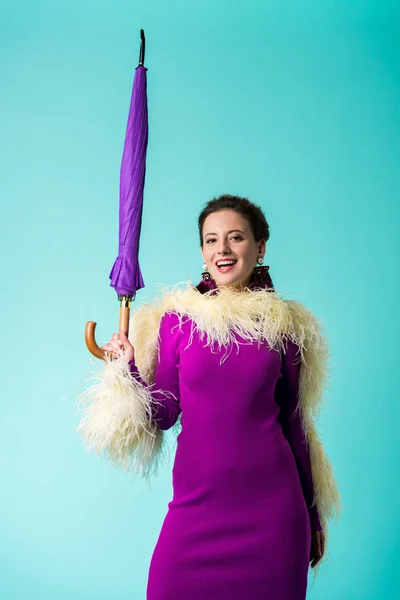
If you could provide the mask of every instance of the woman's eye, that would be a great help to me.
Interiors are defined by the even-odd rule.
[[[230,239],[233,240],[237,240],[241,241],[243,239],[242,236],[238,235],[236,236],[234,236]],[[207,244],[211,242],[214,242],[215,240],[215,238],[208,238],[207,242],[206,242]]]

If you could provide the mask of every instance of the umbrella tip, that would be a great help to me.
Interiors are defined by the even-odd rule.
[[[139,66],[144,66],[145,48],[145,34],[143,29],[140,30],[141,43],[139,59]]]

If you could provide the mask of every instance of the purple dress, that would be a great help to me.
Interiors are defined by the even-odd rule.
[[[173,493],[150,564],[146,599],[152,600],[303,600],[306,594],[311,535],[311,529],[321,529],[316,506],[312,507],[313,487],[309,454],[299,416],[296,411],[300,360],[297,347],[289,341],[286,353],[270,349],[267,344],[250,343],[237,335],[239,353],[235,344],[226,362],[219,363],[227,348],[207,347],[196,331],[188,347],[191,328],[189,316],[179,328],[179,318],[174,312],[166,312],[161,320],[159,334],[160,352],[157,360],[154,385],[150,389],[172,392],[177,400],[154,393],[153,420],[165,431],[174,425],[180,413],[182,429],[178,436],[172,479]],[[133,360],[130,364],[132,374],[144,385]]]

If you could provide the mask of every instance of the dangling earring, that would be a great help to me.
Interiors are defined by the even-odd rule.
[[[207,264],[205,262],[203,265],[202,279],[200,283],[195,287],[203,294],[209,292],[213,294],[218,292],[217,286],[214,280],[211,276],[207,268]]]
[[[202,275],[202,280],[207,282],[211,279],[210,272],[209,274],[207,267],[207,265],[204,261],[203,266],[203,271],[201,275]]]
[[[264,260],[262,256],[257,257],[257,265],[259,266],[254,267],[251,279],[250,280],[249,289],[253,290],[258,289],[265,289],[268,291],[274,291],[273,283],[269,273],[269,266],[260,266],[263,264]]]

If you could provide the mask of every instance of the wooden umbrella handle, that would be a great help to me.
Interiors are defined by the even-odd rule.
[[[105,350],[101,349],[97,344],[95,340],[95,336],[96,322],[90,321],[86,323],[85,332],[85,339],[86,345],[88,349],[92,354],[98,358],[103,359],[105,358]]]
[[[85,333],[85,342],[88,349],[92,354],[98,358],[103,359],[105,358],[106,351],[99,347],[95,339],[95,331],[97,323],[93,321],[86,322]],[[129,334],[130,305],[131,297],[121,296],[119,331],[124,328],[128,337]]]

